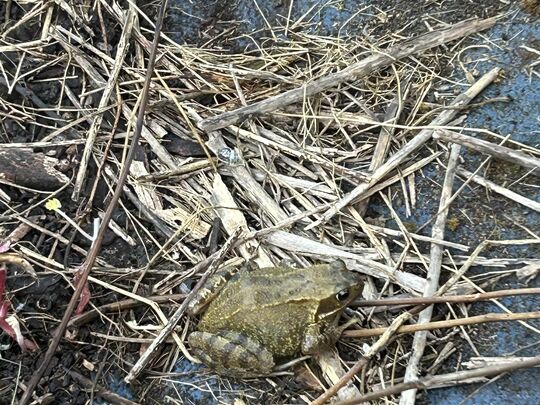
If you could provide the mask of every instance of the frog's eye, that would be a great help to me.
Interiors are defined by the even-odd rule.
[[[347,289],[343,289],[336,294],[336,298],[337,300],[342,302],[347,300],[349,296],[349,290]]]

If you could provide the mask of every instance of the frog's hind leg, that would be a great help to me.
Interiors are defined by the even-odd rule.
[[[216,333],[200,332],[194,332],[188,336],[188,340],[193,352],[204,364],[213,369],[219,374],[237,377],[253,377],[270,374],[274,366],[273,355],[263,346],[257,341],[239,333],[231,331],[220,331]]]

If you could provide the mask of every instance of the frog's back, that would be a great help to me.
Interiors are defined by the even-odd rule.
[[[318,283],[307,275],[305,269],[296,269],[287,267],[279,268],[264,268],[252,270],[243,270],[233,276],[209,305],[202,319],[202,327],[209,326],[220,328],[222,324],[229,324],[234,320],[238,320],[243,314],[251,312],[258,312],[266,308],[275,308],[289,302],[300,302],[310,295],[317,294]]]
[[[199,325],[200,331],[215,332],[222,330],[231,330],[239,332],[256,339],[277,356],[289,356],[299,351],[305,329],[310,324],[315,322],[315,316],[321,295],[330,294],[341,287],[334,285],[334,280],[328,282],[328,269],[297,269],[287,267],[265,268],[241,272],[234,276],[209,306]]]

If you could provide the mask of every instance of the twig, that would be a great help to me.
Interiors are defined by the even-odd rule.
[[[459,167],[457,172],[459,176],[463,176],[469,178],[476,183],[481,185],[490,190],[506,197],[510,199],[523,205],[524,207],[532,209],[540,213],[540,203],[525,197],[508,189],[498,185],[488,180],[481,176],[472,173],[463,168]]]
[[[437,217],[432,230],[432,237],[436,239],[444,239],[445,233],[445,226],[449,208],[447,202],[451,198],[455,175],[459,157],[461,146],[453,143],[448,160],[447,169],[441,195]],[[426,287],[424,291],[424,297],[432,296],[438,288],[442,262],[443,248],[440,244],[433,243],[431,246],[430,259],[430,263],[426,280]],[[426,345],[427,335],[426,331],[415,334],[413,341],[411,356],[408,363],[405,374],[405,381],[416,380],[418,373],[418,367]],[[414,405],[416,397],[416,390],[410,390],[403,393],[400,400],[400,405]],[[433,310],[433,306],[429,306],[419,314],[417,324],[419,325],[428,323],[431,319]]]
[[[511,296],[534,294],[540,294],[540,288],[524,288],[522,289],[512,289],[493,291],[482,293],[463,295],[431,297],[407,298],[397,298],[370,300],[363,300],[358,302],[357,305],[362,307],[385,306],[417,305],[426,304],[449,303],[470,303],[480,301],[484,301],[499,298]]]
[[[442,30],[427,33],[382,52],[378,52],[340,71],[318,79],[299,87],[250,105],[206,119],[199,123],[200,128],[208,132],[238,123],[252,117],[271,112],[293,103],[300,102],[310,96],[336,87],[340,84],[348,81],[357,79],[408,56],[472,34],[490,28],[497,20],[496,17],[483,20],[474,20],[461,22]]]
[[[123,191],[123,187],[128,175],[130,165],[134,157],[138,144],[144,120],[144,113],[148,98],[149,90],[159,41],[159,37],[167,3],[167,0],[162,0],[158,14],[154,39],[148,61],[146,76],[141,96],[141,101],[138,113],[137,121],[128,153],[112,198],[108,205],[96,239],[91,248],[85,262],[81,268],[80,278],[74,293],[66,309],[60,325],[59,325],[40,366],[34,373],[27,386],[20,400],[20,405],[27,405],[31,399],[37,385],[48,367],[53,356],[63,336],[70,318],[76,306],[89,274],[97,257],[114,210]]]
[[[174,170],[166,170],[158,173],[154,173],[138,177],[136,180],[142,182],[156,182],[196,171],[210,167],[212,167],[212,163],[216,163],[218,159],[212,158],[212,162],[207,159],[203,159],[181,166]]]
[[[439,244],[443,246],[467,252],[470,250],[470,247],[465,245],[445,240],[438,239],[428,236],[421,235],[417,233],[409,232],[406,234],[402,231],[378,226],[369,224],[369,226],[374,233],[394,237],[404,238],[407,237],[411,239],[426,242]]]
[[[540,175],[540,159],[528,155],[516,150],[490,142],[452,131],[440,129],[442,130],[436,130],[433,136],[436,140],[439,138],[445,141],[459,144],[479,152],[504,160],[508,161],[533,170],[533,173]]]
[[[127,300],[118,301],[95,308],[77,316],[71,318],[68,324],[68,327],[79,327],[84,324],[89,322],[97,317],[102,313],[113,312],[119,312],[128,309],[134,308],[144,304],[144,303],[139,300],[133,299],[125,299]],[[154,301],[157,305],[184,299],[187,294],[170,294],[168,295],[159,295],[147,297],[145,298],[149,301]]]
[[[391,140],[396,128],[395,126],[383,126],[382,125],[369,168],[370,172],[372,172],[381,166],[386,159],[389,151]],[[384,118],[384,123],[389,122],[393,124],[397,124],[403,109],[405,99],[409,90],[408,85],[402,90],[400,85],[398,88],[399,92],[394,98],[388,106]],[[366,198],[358,203],[356,209],[361,216],[364,216],[369,205],[369,198]]]
[[[540,311],[535,312],[515,313],[491,313],[464,318],[441,321],[430,322],[421,324],[407,325],[402,326],[395,332],[399,334],[407,333],[424,332],[437,329],[485,323],[508,321],[527,320],[540,318]],[[382,335],[387,329],[383,327],[358,330],[349,330],[344,332],[342,336],[350,338],[362,338]]]
[[[334,405],[351,405],[365,403],[379,398],[397,394],[406,390],[413,389],[427,389],[432,386],[449,383],[458,383],[461,381],[479,377],[485,377],[504,373],[524,368],[536,367],[540,365],[540,357],[533,357],[533,358],[495,365],[467,371],[461,371],[435,376],[428,377],[413,381],[398,384],[382,390],[369,393],[353,400],[341,401]]]
[[[401,163],[414,151],[424,144],[431,138],[433,131],[436,127],[444,125],[454,118],[458,110],[453,108],[442,113],[434,120],[430,124],[434,129],[425,129],[421,131],[413,138],[399,151],[390,157],[387,162],[374,171],[369,182],[361,184],[334,204],[330,209],[326,211],[321,219],[309,225],[306,229],[310,229],[330,219],[342,209],[357,199],[358,199],[392,170],[396,168]],[[450,107],[467,105],[471,101],[486,87],[496,79],[501,69],[495,67],[483,76],[465,92],[455,98]]]

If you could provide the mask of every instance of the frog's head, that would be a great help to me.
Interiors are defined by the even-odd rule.
[[[328,264],[325,272],[324,279],[325,288],[321,290],[325,292],[320,296],[320,301],[316,316],[318,321],[329,321],[334,318],[348,305],[361,294],[366,278],[359,273],[347,270],[345,263],[341,260],[337,260]]]

